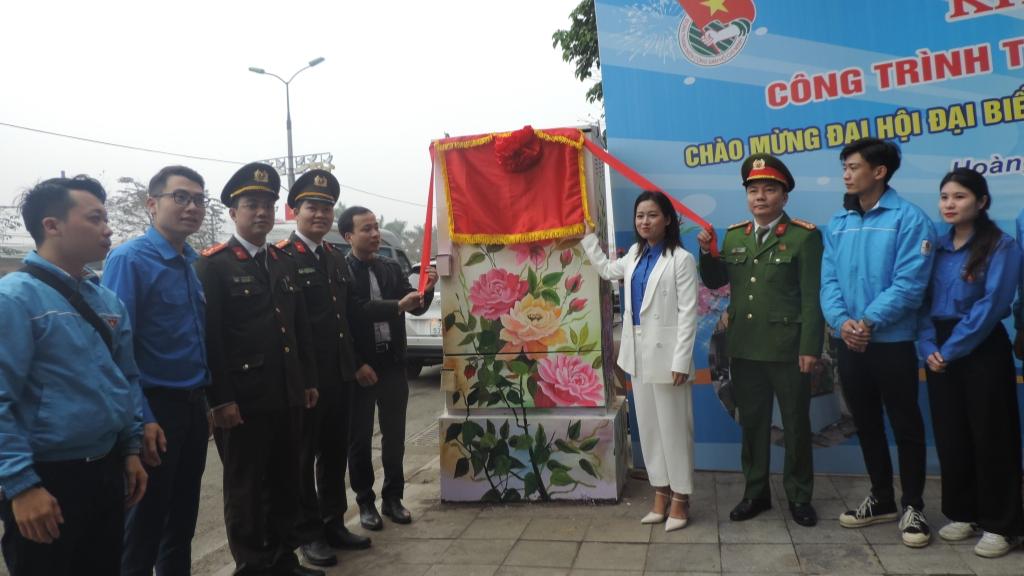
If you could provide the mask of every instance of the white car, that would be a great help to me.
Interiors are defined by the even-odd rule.
[[[434,289],[433,299],[429,304],[428,310],[422,316],[406,315],[407,342],[407,377],[413,378],[419,375],[423,367],[443,363],[443,351],[441,297],[438,284]],[[418,286],[420,268],[421,264],[412,265],[412,271],[409,276],[409,282],[414,288]],[[430,265],[436,265],[432,261]]]

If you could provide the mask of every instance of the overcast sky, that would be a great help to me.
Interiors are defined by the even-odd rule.
[[[291,85],[294,154],[332,152],[338,180],[344,185],[417,204],[411,205],[342,189],[342,202],[365,205],[384,217],[423,222],[430,168],[428,145],[435,138],[521,128],[577,125],[599,116],[600,110],[584,100],[589,85],[576,81],[572,68],[550,44],[553,31],[569,26],[568,15],[579,0],[526,0],[502,3],[488,0],[263,2],[181,1],[155,2],[4,2],[4,30],[0,37],[0,122],[142,148],[241,162],[286,155],[285,88],[279,80],[247,71],[253,65],[287,78],[318,56],[327,61],[300,74]],[[99,177],[111,191],[121,176],[132,176],[146,182],[162,166],[181,163],[200,171],[215,197],[239,165],[110,147],[0,126],[0,204],[10,204],[17,193],[43,178],[84,173]]]

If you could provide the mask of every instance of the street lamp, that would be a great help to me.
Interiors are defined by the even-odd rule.
[[[298,74],[307,69],[324,62],[325,58],[321,57],[309,61],[307,66],[294,73],[290,79],[286,81],[282,78],[274,74],[266,72],[263,68],[249,67],[249,71],[259,74],[264,75],[272,76],[283,82],[286,88],[286,96],[287,118],[286,125],[287,129],[288,151],[288,168],[289,190],[294,183],[294,165],[292,141],[292,127],[290,113],[290,98],[289,87],[290,83]]]

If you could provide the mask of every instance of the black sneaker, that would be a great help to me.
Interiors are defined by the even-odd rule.
[[[867,496],[857,509],[848,511],[842,514],[839,519],[841,526],[848,528],[859,528],[879,523],[893,521],[900,517],[895,501],[880,502],[872,496]]]
[[[903,539],[905,546],[918,548],[927,546],[930,541],[930,531],[924,514],[911,506],[905,508],[904,513],[899,523],[899,527],[903,534]]]

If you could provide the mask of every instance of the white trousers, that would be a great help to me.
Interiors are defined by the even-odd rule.
[[[676,387],[668,383],[649,383],[644,381],[642,363],[638,361],[632,376],[634,404],[644,460],[651,485],[656,487],[669,486],[674,493],[693,494],[694,458],[694,426],[692,404],[692,374],[686,383]],[[640,335],[635,333],[636,359],[641,358]]]

